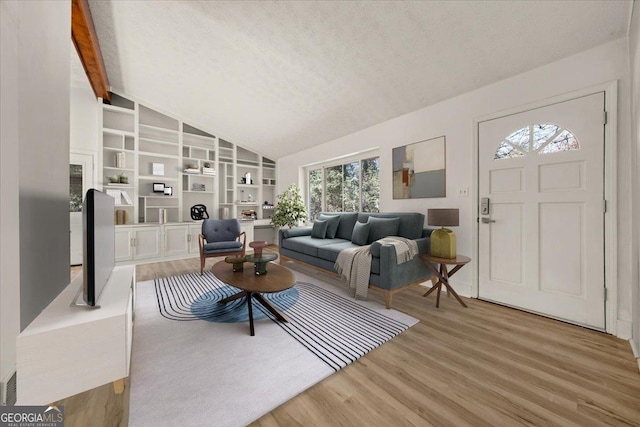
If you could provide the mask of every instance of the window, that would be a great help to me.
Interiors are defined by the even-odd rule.
[[[351,161],[347,163],[322,167],[308,170],[307,175],[309,216],[313,221],[321,211],[334,212],[379,212],[380,187],[379,182],[379,157]]]
[[[494,156],[494,160],[523,157],[529,153],[547,154],[580,149],[579,143],[574,135],[566,129],[558,125],[552,124],[534,124],[520,129],[512,133],[501,142]]]

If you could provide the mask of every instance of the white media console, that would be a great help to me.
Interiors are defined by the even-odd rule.
[[[129,374],[133,326],[133,311],[135,300],[135,265],[116,266],[97,301],[99,310],[69,306],[82,283],[82,275],[72,281],[17,338],[17,405],[44,405],[114,381],[114,387]]]

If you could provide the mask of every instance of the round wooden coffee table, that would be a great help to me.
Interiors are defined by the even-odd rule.
[[[286,268],[274,263],[270,263],[268,270],[268,274],[262,275],[256,275],[253,269],[243,269],[243,271],[233,272],[232,266],[225,262],[219,262],[213,265],[212,271],[215,276],[223,282],[243,290],[218,302],[223,304],[246,296],[249,314],[250,330],[250,335],[255,336],[252,306],[252,299],[254,298],[259,302],[280,321],[288,322],[288,319],[276,308],[267,301],[261,294],[280,292],[295,286],[295,277],[293,273]]]

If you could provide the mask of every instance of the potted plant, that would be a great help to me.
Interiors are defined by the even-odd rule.
[[[307,218],[307,211],[298,186],[292,183],[282,194],[278,194],[278,200],[271,218],[271,224],[282,227],[287,226],[290,228],[298,224],[299,221],[305,221]]]

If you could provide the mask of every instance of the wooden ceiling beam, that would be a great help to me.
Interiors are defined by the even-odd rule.
[[[108,79],[99,44],[88,2],[88,0],[72,0],[72,40],[78,53],[80,60],[89,79],[92,88],[96,96],[108,101],[110,100]]]

